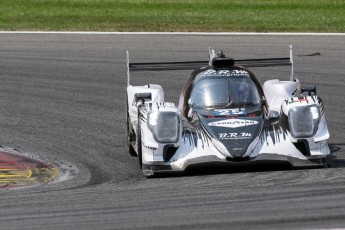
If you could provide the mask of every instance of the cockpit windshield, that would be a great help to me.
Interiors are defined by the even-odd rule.
[[[260,96],[257,88],[254,82],[246,75],[237,74],[235,75],[216,75],[209,76],[205,75],[196,80],[193,85],[190,96],[189,103],[195,108],[203,108],[207,109],[218,108],[240,108],[246,106],[252,106],[260,104]]]

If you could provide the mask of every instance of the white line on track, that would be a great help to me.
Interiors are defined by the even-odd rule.
[[[293,33],[269,32],[265,33],[263,32],[259,33],[253,32],[96,32],[78,31],[74,32],[64,31],[0,31],[0,34],[71,34],[94,35],[191,35],[218,36],[216,35],[222,36],[226,36],[230,35],[231,36],[254,35],[256,36],[261,35],[266,36],[264,35],[272,36],[276,35],[281,36],[345,36],[345,33]]]

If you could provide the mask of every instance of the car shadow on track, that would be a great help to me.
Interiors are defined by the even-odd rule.
[[[342,149],[341,146],[345,146],[345,143],[331,143],[330,142],[329,147],[331,151],[331,154],[335,153],[341,150]]]
[[[342,146],[345,146],[345,143],[331,143],[330,142],[329,147],[331,151],[331,155],[327,160],[327,162],[331,168],[345,168],[345,156],[342,155],[344,154],[339,153],[344,147]]]
[[[232,165],[231,167],[224,165],[213,165],[212,163],[208,164],[196,165],[190,166],[182,173],[165,173],[155,174],[154,178],[171,177],[185,177],[210,175],[240,173],[258,172],[277,171],[284,171],[291,170],[291,165],[283,162],[279,163],[275,162],[275,164],[263,163],[250,164],[238,165]]]
[[[278,171],[284,171],[291,170],[291,166],[287,163],[266,164],[263,163],[261,164],[247,166],[243,165],[237,165],[230,167],[223,166],[219,167],[201,167],[197,166],[191,167],[187,169],[184,175],[189,176],[209,175],[222,174],[242,173],[257,172]]]

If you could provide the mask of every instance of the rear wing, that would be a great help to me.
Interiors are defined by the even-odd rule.
[[[127,85],[131,84],[130,83],[130,72],[137,71],[157,71],[180,70],[191,70],[200,68],[204,66],[223,67],[238,65],[246,68],[255,67],[260,67],[283,66],[291,66],[291,70],[290,81],[293,81],[293,56],[292,45],[290,45],[290,57],[280,58],[256,59],[249,59],[235,60],[230,58],[226,58],[222,52],[217,52],[211,48],[209,48],[209,61],[197,61],[175,62],[163,62],[131,63],[129,60],[129,53],[130,52],[126,51],[127,57],[126,61],[127,67]]]

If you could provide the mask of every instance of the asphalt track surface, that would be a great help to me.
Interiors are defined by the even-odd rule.
[[[316,229],[345,228],[345,145],[344,136],[345,102],[344,98],[345,36],[254,36],[236,35],[232,36],[168,35],[132,35],[0,34],[0,145],[24,152],[36,154],[46,159],[68,162],[78,169],[75,176],[69,180],[32,187],[0,191],[0,229],[229,229]],[[147,179],[140,172],[137,160],[126,152],[125,117],[125,96],[126,76],[125,51],[129,50],[133,62],[160,61],[205,60],[208,56],[208,46],[221,50],[235,58],[287,57],[289,44],[294,44],[295,74],[303,83],[316,85],[318,93],[325,101],[326,117],[331,135],[330,144],[333,154],[331,168],[290,170],[284,166],[241,167],[229,170],[205,170],[178,177]],[[164,87],[167,100],[177,103],[179,93],[189,71],[178,72],[134,73],[132,79],[133,84],[159,83]],[[261,82],[272,78],[289,79],[289,68],[253,69]],[[317,53],[321,55],[299,56]]]

